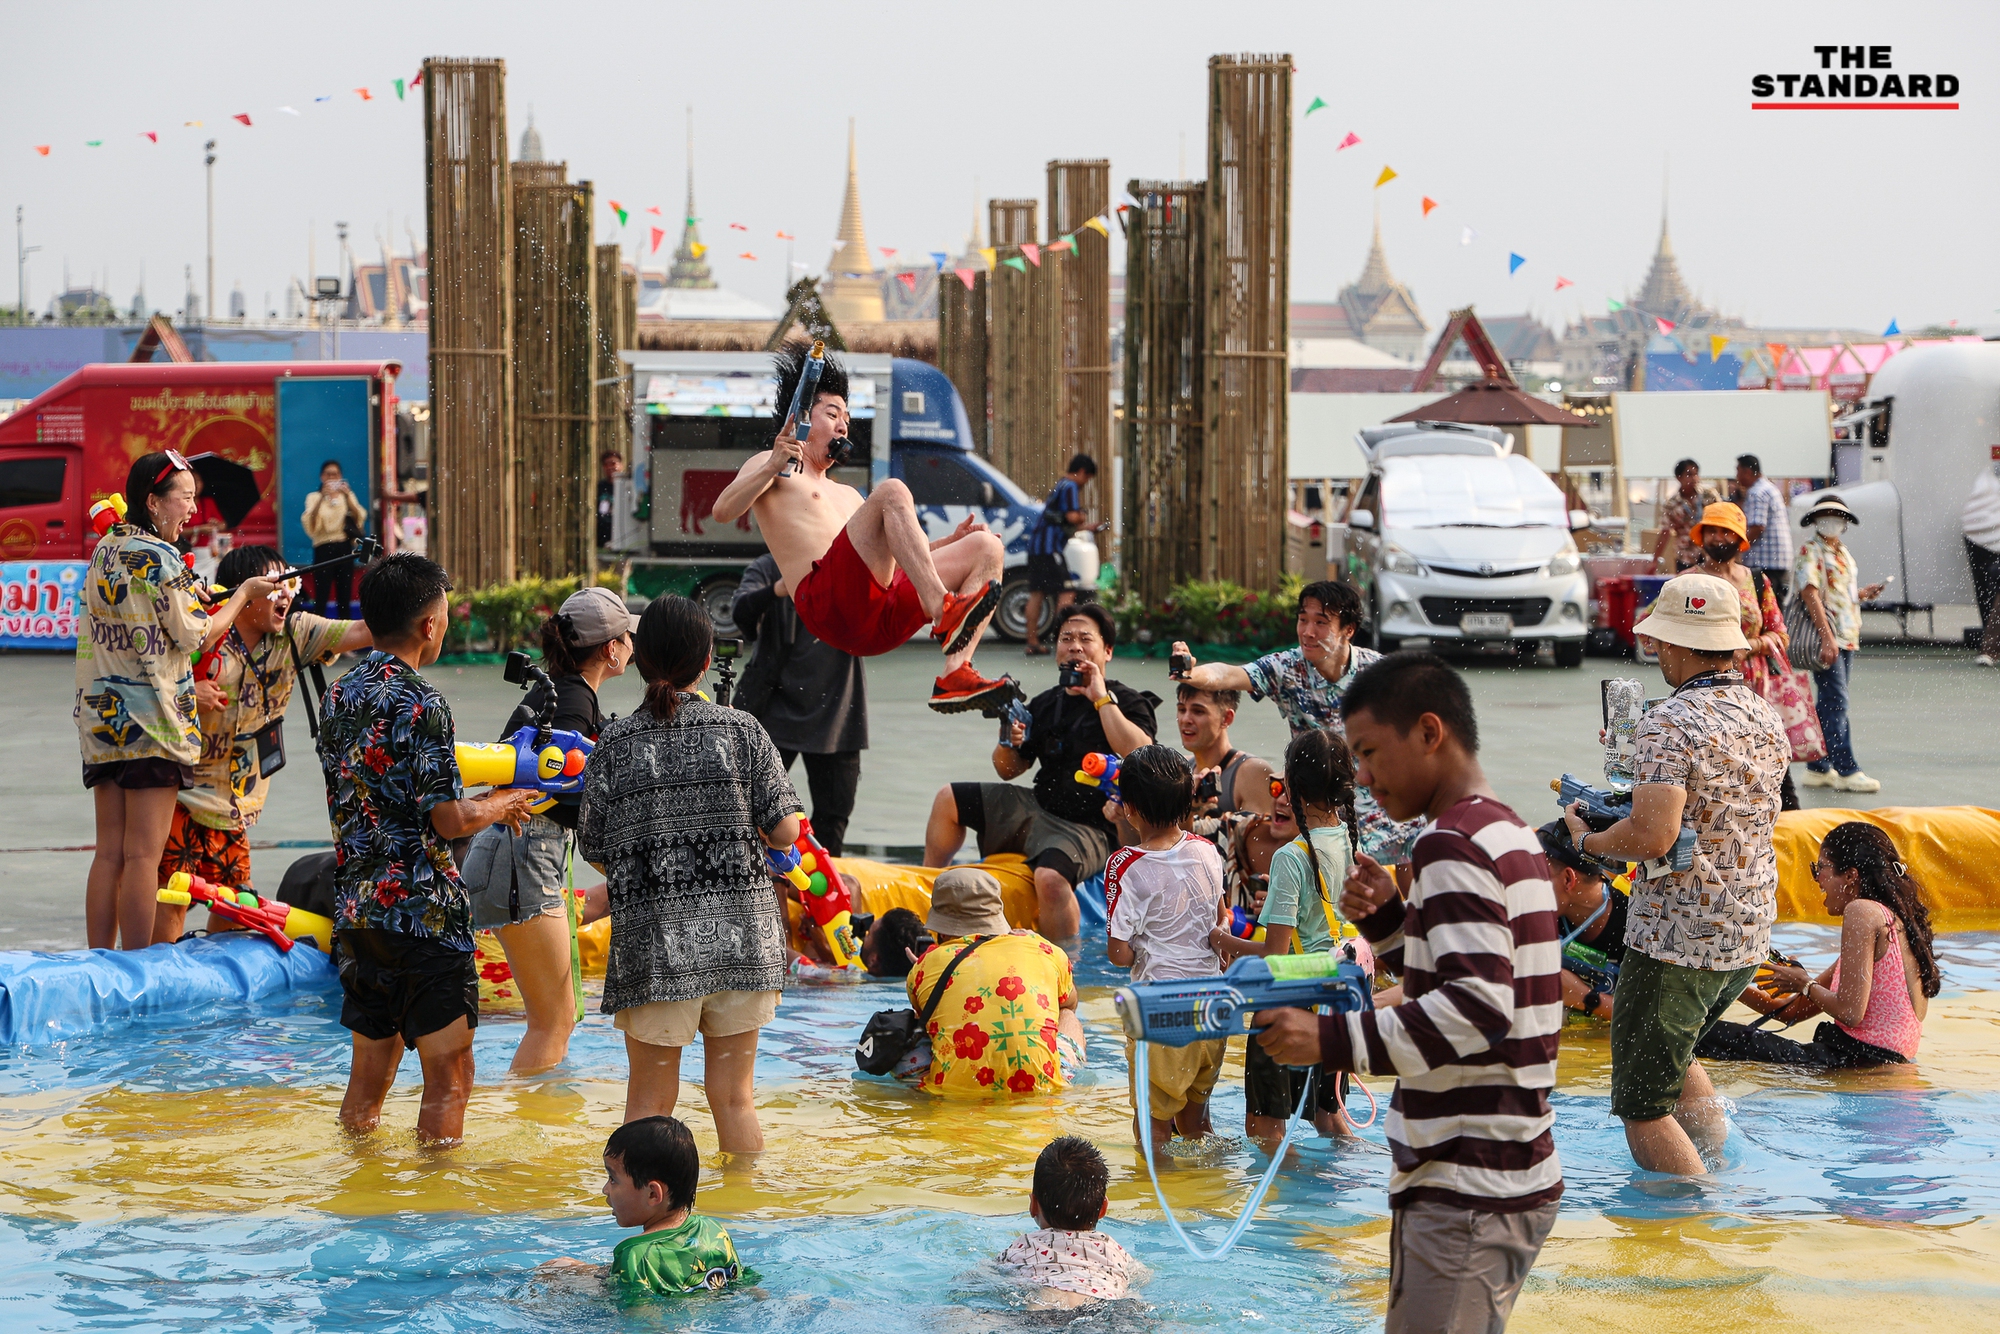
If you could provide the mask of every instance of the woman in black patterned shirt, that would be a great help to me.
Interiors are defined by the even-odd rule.
[[[580,853],[607,876],[612,929],[602,1009],[625,1034],[630,1068],[625,1119],[672,1114],[678,1101],[681,1050],[699,1034],[704,1038],[704,1087],[723,1152],[756,1152],[765,1146],[751,1094],[758,1030],[773,1018],[789,963],[784,913],[763,853],[796,840],[801,807],[772,743],[751,715],[718,706],[692,692],[712,661],[712,627],[703,609],[688,599],[664,595],[647,607],[635,637],[636,660],[649,685],[640,711],[605,725],[586,771],[578,831]]]

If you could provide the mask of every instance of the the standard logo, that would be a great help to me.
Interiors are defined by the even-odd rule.
[[[1890,45],[1816,45],[1811,48],[1816,57],[1817,71],[1780,74],[1758,73],[1751,77],[1752,110],[1957,110],[1960,79],[1949,73],[1896,73]]]

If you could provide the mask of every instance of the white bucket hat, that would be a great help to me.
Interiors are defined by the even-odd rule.
[[[1634,634],[1692,649],[1715,651],[1749,648],[1741,629],[1739,595],[1733,585],[1717,577],[1689,572],[1666,582],[1647,617],[1633,627]]]

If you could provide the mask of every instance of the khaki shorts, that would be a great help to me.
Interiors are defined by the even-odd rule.
[[[691,1045],[697,1033],[710,1038],[728,1037],[759,1029],[774,1019],[781,992],[726,991],[688,1000],[653,1002],[615,1012],[613,1026],[635,1040],[654,1046],[679,1048]]]
[[[1384,1334],[1499,1334],[1504,1331],[1523,1282],[1533,1266],[1558,1214],[1557,1200],[1521,1212],[1496,1213],[1468,1210],[1425,1199],[1392,1210],[1390,1294]]]
[[[1149,1107],[1151,1118],[1160,1121],[1170,1120],[1192,1103],[1209,1101],[1220,1074],[1227,1041],[1221,1038],[1195,1042],[1181,1048],[1149,1044]],[[1128,1093],[1136,1110],[1136,1043],[1127,1037]]]

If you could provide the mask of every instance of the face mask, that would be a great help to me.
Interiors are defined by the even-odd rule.
[[[1838,539],[1844,534],[1848,527],[1848,520],[1838,517],[1825,517],[1816,521],[1815,527],[1817,532],[1824,537]]]
[[[1704,550],[1710,559],[1718,563],[1724,563],[1734,558],[1738,550],[1737,544],[1733,542],[1705,544]]]

